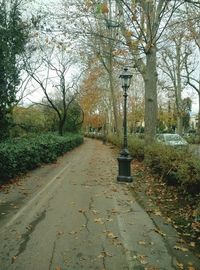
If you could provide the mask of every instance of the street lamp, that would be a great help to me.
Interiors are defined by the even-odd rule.
[[[123,140],[123,147],[120,153],[120,156],[117,158],[119,167],[119,173],[117,177],[117,181],[120,182],[132,182],[133,180],[132,176],[131,175],[131,164],[132,158],[129,153],[128,149],[127,130],[127,91],[130,86],[132,75],[128,70],[128,69],[126,66],[123,71],[120,75],[119,77],[121,78],[122,86],[124,92],[123,97],[124,95],[124,110],[123,129],[124,133]]]

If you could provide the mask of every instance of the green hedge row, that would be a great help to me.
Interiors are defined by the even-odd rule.
[[[10,140],[0,144],[0,182],[10,179],[20,174],[37,167],[43,163],[48,163],[56,161],[57,157],[61,155],[79,145],[83,142],[83,136],[73,134],[61,137],[57,135],[51,134],[47,134],[43,135],[38,135],[34,137],[20,138]]]
[[[129,143],[129,150],[132,157],[140,161],[144,161],[145,165],[149,167],[152,172],[160,176],[167,184],[172,185],[180,186],[188,193],[192,194],[196,194],[200,193],[200,160],[187,151],[173,148],[172,147],[159,144],[147,145],[145,144],[144,140],[140,139],[136,137],[130,137],[128,141]],[[115,136],[108,137],[108,141],[120,147],[121,143],[121,139],[120,139]]]

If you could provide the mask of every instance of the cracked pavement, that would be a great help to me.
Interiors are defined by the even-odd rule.
[[[78,270],[82,269],[103,270],[159,269],[166,270],[176,269],[177,262],[175,257],[170,253],[163,238],[155,229],[155,225],[149,216],[137,203],[130,192],[128,185],[116,183],[117,171],[117,161],[109,146],[104,145],[99,141],[86,139],[84,144],[63,156],[56,164],[45,166],[31,172],[19,181],[18,186],[22,186],[29,191],[24,197],[18,192],[16,184],[9,190],[0,193],[0,212],[5,214],[0,216],[0,270]],[[7,206],[9,201],[14,205],[21,201],[16,208],[11,209]]]

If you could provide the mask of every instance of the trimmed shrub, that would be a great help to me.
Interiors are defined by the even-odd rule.
[[[50,163],[56,161],[57,157],[61,155],[79,145],[83,142],[83,137],[80,135],[70,135],[63,137],[57,135],[49,134],[44,135],[38,135],[34,137],[20,138],[9,140],[5,142],[0,144],[0,182],[10,179],[20,174],[37,167],[43,163]]]
[[[193,157],[188,157],[186,160],[185,158],[183,163],[183,160],[179,165],[179,167],[177,173],[177,178],[180,184],[190,193],[200,193],[200,160],[197,159]]]
[[[144,161],[145,165],[149,167],[152,172],[159,176],[169,185],[173,185],[177,186],[182,187],[185,192],[192,194],[196,194],[200,193],[200,160],[192,156],[192,154],[185,150],[176,149],[172,147],[156,143],[151,145],[146,146],[145,141],[136,137],[130,136],[128,140],[128,146],[131,156],[136,159],[140,161]],[[114,135],[108,137],[108,141],[119,147],[121,146],[121,139]]]
[[[145,164],[155,173],[161,176],[168,184],[173,185],[177,185],[178,183],[177,173],[179,168],[179,163],[180,165],[183,160],[183,152],[181,151],[168,146],[157,144],[152,144],[154,145],[147,146],[145,150]]]
[[[131,154],[133,158],[135,158],[140,161],[143,161],[145,156],[145,144],[144,140],[137,137],[131,137],[128,139],[129,143],[129,148],[130,154]]]

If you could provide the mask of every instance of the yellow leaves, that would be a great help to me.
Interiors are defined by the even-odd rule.
[[[128,30],[127,29],[125,33],[126,37],[131,37],[133,34],[133,32]]]
[[[62,270],[60,266],[56,266],[55,270]]]

